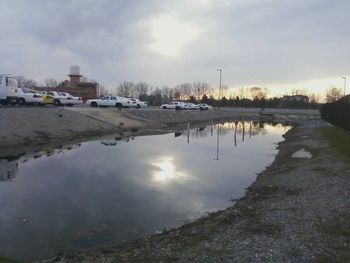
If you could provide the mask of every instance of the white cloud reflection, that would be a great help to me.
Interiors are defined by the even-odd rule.
[[[177,170],[175,163],[175,159],[171,157],[162,157],[151,163],[154,168],[155,168],[152,172],[152,180],[158,183],[167,183],[171,181],[179,181],[187,178],[189,176],[188,175],[182,172],[178,171]]]

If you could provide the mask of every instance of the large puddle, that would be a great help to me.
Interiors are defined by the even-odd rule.
[[[196,128],[189,128],[182,133],[126,138],[106,139],[99,141],[91,141],[76,145],[67,146],[57,149],[46,149],[42,151],[0,160],[0,255],[20,259],[33,259],[49,257],[60,252],[68,252],[101,246],[109,246],[119,242],[127,241],[169,228],[176,227],[206,214],[229,206],[232,200],[243,196],[246,188],[256,179],[256,173],[260,172],[271,163],[277,153],[276,143],[283,140],[282,135],[290,128],[285,126],[247,122],[235,122]]]

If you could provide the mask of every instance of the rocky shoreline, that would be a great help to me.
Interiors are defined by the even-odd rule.
[[[343,233],[332,233],[333,225],[337,226],[339,220],[343,220],[349,215],[350,207],[349,195],[350,191],[350,183],[348,159],[336,158],[337,154],[322,135],[322,130],[330,129],[329,124],[319,120],[312,120],[299,123],[285,135],[285,140],[279,144],[279,152],[274,162],[265,171],[258,175],[257,181],[248,189],[246,195],[226,210],[213,213],[203,218],[176,229],[165,231],[160,234],[113,247],[83,252],[79,254],[59,256],[42,262],[331,262],[344,262],[349,251],[348,236]],[[292,155],[301,150],[311,153],[312,158],[292,158]]]

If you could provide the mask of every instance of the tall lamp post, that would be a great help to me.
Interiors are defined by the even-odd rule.
[[[344,78],[344,98],[346,94],[346,85],[347,77],[342,77],[343,80]]]
[[[220,111],[221,99],[221,88],[222,74],[222,69],[217,69],[218,72],[220,72],[219,88],[219,109]]]

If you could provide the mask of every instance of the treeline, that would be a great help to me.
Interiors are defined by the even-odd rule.
[[[321,117],[329,122],[334,125],[345,129],[350,131],[350,105],[349,98],[346,97],[342,99],[332,103],[327,103],[321,106]]]
[[[165,86],[161,88],[152,86],[142,81],[138,83],[128,82],[121,83],[111,92],[119,96],[140,98],[140,100],[147,101],[150,106],[158,106],[164,103],[167,103],[173,100],[188,101],[195,103],[206,103],[213,106],[228,107],[235,107],[286,108],[318,108],[319,104],[317,100],[313,99],[312,97],[306,101],[302,101],[290,99],[278,98],[269,98],[267,97],[269,90],[265,88],[255,87],[245,89],[241,88],[234,92],[230,91],[227,86],[223,86],[219,93],[218,89],[214,89],[208,84],[204,82],[198,81],[191,83],[185,83],[177,85],[172,88]],[[111,91],[103,90],[101,95],[107,95]],[[216,98],[220,96],[220,100]]]
[[[118,85],[112,92],[119,96],[126,97],[135,97],[141,100],[146,100],[151,104],[158,105],[174,100],[188,100],[192,97],[199,101],[206,94],[212,94],[214,91],[209,84],[200,81],[196,81],[192,83],[185,83],[174,86],[176,87],[171,88],[167,86],[163,86],[162,88],[152,86],[145,82],[142,81],[137,83],[129,82],[123,82]],[[106,90],[102,90],[102,95],[106,95],[110,91]]]
[[[173,87],[164,86],[160,87],[155,87],[145,82],[141,81],[137,83],[133,82],[124,81],[111,90],[100,85],[100,96],[111,94],[118,95],[124,97],[131,97],[138,98],[143,101],[147,101],[150,106],[158,106],[164,103],[167,103],[173,100],[188,101],[196,103],[206,103],[213,106],[232,107],[253,107],[286,108],[319,108],[319,103],[320,97],[315,94],[309,93],[305,90],[291,90],[290,95],[307,95],[308,101],[294,99],[278,98],[268,98],[269,90],[265,88],[257,87],[231,89],[226,85],[222,85],[220,91],[216,88],[212,88],[208,83],[200,81],[188,82],[177,85]],[[34,88],[38,86],[55,87],[62,83],[52,78],[46,79],[44,84],[38,85],[34,80],[28,79],[22,76],[17,76],[18,83],[20,87]],[[327,91],[327,101],[333,101],[340,97],[340,89],[333,88]],[[86,77],[81,81],[88,81]],[[94,79],[89,81],[96,82]]]

